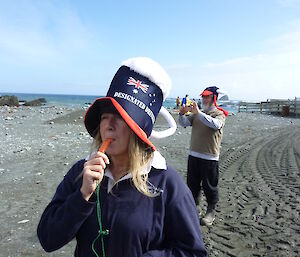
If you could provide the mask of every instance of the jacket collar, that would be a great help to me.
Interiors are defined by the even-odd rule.
[[[152,167],[156,169],[162,170],[166,170],[167,168],[166,161],[164,157],[156,150],[153,155],[152,159],[146,167],[145,166],[141,172],[143,174],[148,174],[150,171]],[[112,189],[117,183],[127,179],[132,178],[132,175],[130,171],[128,171],[128,173],[119,179],[120,180],[115,181],[111,172],[109,169],[110,168],[106,168],[104,175],[105,176],[108,178],[108,193],[111,192]]]

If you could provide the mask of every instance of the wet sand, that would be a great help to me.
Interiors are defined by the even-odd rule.
[[[289,118],[247,113],[240,113],[228,117],[224,132],[220,162],[220,200],[217,206],[217,215],[214,225],[210,227],[202,227],[204,241],[210,256],[300,256],[300,119]],[[36,228],[41,214],[51,199],[58,184],[68,170],[78,159],[88,156],[91,140],[83,125],[84,110],[53,107],[22,107],[18,108],[0,107],[0,215],[1,226],[0,237],[0,256],[73,256],[74,242],[53,253],[44,253],[36,236]],[[185,178],[189,143],[191,129],[179,127],[174,136],[159,141],[153,140],[158,149],[172,166]],[[158,117],[156,129],[164,128],[165,124]],[[201,213],[205,213],[205,201],[202,196]]]

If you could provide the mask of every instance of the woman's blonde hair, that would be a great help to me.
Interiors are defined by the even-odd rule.
[[[152,197],[153,195],[148,188],[148,173],[142,173],[152,159],[154,153],[152,148],[145,143],[139,138],[138,138],[134,132],[132,132],[129,142],[128,151],[129,165],[128,169],[132,175],[132,179],[133,183],[137,190],[147,196]],[[94,139],[91,146],[91,152],[99,151],[98,150],[102,143],[99,129]]]

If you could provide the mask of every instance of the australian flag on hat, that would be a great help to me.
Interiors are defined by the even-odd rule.
[[[171,81],[168,75],[162,67],[156,62],[149,58],[143,57],[138,57],[129,59],[123,62],[113,78],[108,91],[106,97],[97,99],[88,110],[85,117],[85,125],[91,136],[94,136],[99,125],[101,114],[107,105],[112,104],[117,111],[128,125],[135,133],[141,139],[155,150],[155,148],[148,138],[151,136],[157,138],[162,138],[170,135],[174,133],[176,129],[176,123],[169,113],[162,105],[169,93],[171,88]],[[170,128],[166,130],[158,132],[153,130],[154,123],[159,112],[163,115],[169,124]]]

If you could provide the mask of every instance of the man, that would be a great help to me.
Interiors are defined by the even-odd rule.
[[[189,96],[187,93],[186,96],[182,99],[180,107],[181,106],[189,106],[191,102],[190,98],[189,100]]]
[[[180,104],[180,100],[179,95],[176,100],[176,109],[179,109]]]
[[[216,102],[218,95],[218,87],[207,87],[200,95],[202,98],[202,111],[199,110],[196,102],[192,102],[190,106],[182,106],[179,113],[179,124],[184,127],[192,126],[192,131],[188,162],[187,183],[193,195],[196,205],[198,205],[198,200],[201,189],[201,183],[207,202],[207,210],[205,216],[201,220],[201,225],[212,225],[215,218],[215,208],[219,199],[218,192],[218,180],[219,174],[218,163],[220,151],[220,147],[223,134],[223,129],[225,122],[225,118],[228,114],[228,112],[218,107]],[[190,111],[192,114],[188,116],[183,115]]]
[[[199,97],[198,102],[197,104],[199,109],[203,108],[202,107],[201,99]]]

